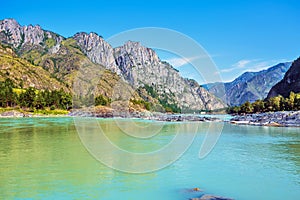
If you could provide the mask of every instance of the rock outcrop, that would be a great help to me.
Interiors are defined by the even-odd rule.
[[[191,200],[232,200],[234,199],[218,196],[212,195],[206,194],[198,198],[191,198]]]
[[[287,97],[290,95],[290,92],[299,93],[300,93],[300,58],[296,59],[298,60],[295,60],[290,68],[286,73],[283,79],[273,87],[272,88],[269,93],[268,96],[268,98],[274,97],[280,95],[286,98]]]
[[[89,33],[89,34],[81,32],[74,35],[73,37],[77,42],[81,49],[87,56],[92,62],[99,64],[114,72],[118,74],[121,74],[121,72],[116,64],[114,56],[114,51],[110,44],[109,44],[100,36],[95,33]]]
[[[157,94],[159,99],[169,104],[176,104],[182,111],[195,110],[208,110],[224,108],[225,106],[222,102],[203,88],[201,88],[197,82],[190,80],[185,79],[169,64],[167,62],[161,61],[155,51],[149,48],[144,47],[138,42],[127,41],[123,46],[114,49],[114,55],[117,63],[124,77],[129,83],[137,88],[142,87],[150,88]]]
[[[61,42],[64,38],[52,32],[43,30],[39,25],[32,26],[32,25],[25,26],[21,26],[16,20],[12,19],[5,19],[0,21],[0,43],[5,44],[11,45],[14,49],[15,48],[18,54],[24,53],[34,49],[39,49],[46,52],[50,53],[54,53],[58,51]]]

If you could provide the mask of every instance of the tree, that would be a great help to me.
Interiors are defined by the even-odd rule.
[[[288,98],[285,98],[281,97],[280,100],[280,110],[285,111],[291,110],[291,108],[290,104],[291,104]]]
[[[107,106],[109,104],[109,100],[102,95],[100,95],[96,97],[95,100],[95,105],[98,106],[98,105]]]
[[[60,108],[63,109],[67,109],[67,110],[71,107],[72,103],[72,98],[71,94],[65,93],[62,89],[60,92]]]
[[[17,97],[16,93],[13,92],[14,85],[12,80],[11,79],[7,79],[3,82],[0,82],[0,95],[1,95],[0,99],[0,103],[1,107],[11,107],[16,105],[17,103]]]
[[[288,109],[290,110],[294,110],[294,107],[296,95],[294,92],[290,92],[289,98],[287,102],[288,102]]]
[[[24,107],[33,108],[34,106],[35,98],[36,96],[35,89],[31,87],[27,89],[26,90],[25,92],[20,94],[19,101],[21,106]]]
[[[252,104],[248,101],[242,105],[241,108],[241,112],[244,113],[252,113],[253,112],[253,108]]]
[[[44,97],[44,92],[40,91],[42,92],[39,92],[36,96],[34,103],[34,107],[37,109],[44,109],[45,105],[46,107],[45,95]]]
[[[281,97],[279,96],[275,97],[273,97],[267,100],[267,107],[268,111],[280,111],[281,107],[280,109],[280,105]]]
[[[264,112],[265,108],[265,104],[263,100],[258,100],[256,101],[252,104],[253,108],[253,112],[257,113],[262,112]]]

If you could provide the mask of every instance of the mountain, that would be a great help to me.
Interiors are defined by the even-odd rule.
[[[59,83],[60,87],[64,87],[72,92],[83,96],[92,95],[96,96],[100,94],[110,99],[116,92],[116,85],[124,85],[123,91],[131,91],[132,99],[140,99],[162,107],[170,107],[179,110],[211,110],[224,108],[225,104],[193,80],[184,79],[170,64],[160,60],[155,51],[149,48],[143,46],[138,42],[127,41],[123,46],[114,48],[96,33],[88,33],[80,32],[69,38],[65,38],[56,33],[50,31],[44,30],[38,25],[21,26],[18,22],[13,19],[5,19],[0,21],[0,43],[9,47],[16,53],[14,59],[21,59],[30,64],[27,68],[29,72],[34,67],[43,70],[51,80],[46,78],[43,80],[49,80],[48,85],[52,85],[52,79]],[[47,86],[40,85],[41,89]]]
[[[154,50],[144,47],[138,42],[127,41],[123,46],[114,49],[114,56],[124,78],[132,85],[138,88],[146,86],[157,93],[159,99],[169,104],[174,104],[184,110],[206,110],[206,109],[210,110],[216,108],[220,108],[224,107],[221,101],[217,99],[206,90],[202,88],[194,81],[185,79],[180,76],[179,72],[168,63],[160,60]]]
[[[61,88],[66,91],[70,90],[65,85],[58,81],[54,78],[52,78],[50,73],[39,66],[35,66],[26,60],[18,57],[15,53],[10,47],[6,47],[0,44],[0,81],[3,81],[8,78],[12,80],[14,84],[20,87],[20,88],[25,87],[23,88],[34,87],[40,89],[57,90]]]
[[[290,92],[299,93],[300,93],[300,58],[297,58],[292,64],[289,70],[287,71],[282,80],[272,87],[267,97],[269,98],[274,97],[280,95],[284,97],[288,97],[290,94]]]
[[[231,106],[241,105],[247,101],[254,102],[255,100],[262,99],[266,98],[270,89],[277,83],[282,79],[285,73],[291,66],[291,62],[287,62],[285,63],[281,63],[262,71],[256,72],[246,72],[231,82],[225,83],[218,83],[208,84],[204,86],[208,89],[208,91],[220,98],[225,102]]]

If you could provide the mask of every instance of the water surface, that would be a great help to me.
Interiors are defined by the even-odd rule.
[[[171,165],[161,170],[152,173],[142,174],[130,174],[116,171],[109,168],[94,159],[87,151],[80,141],[72,118],[23,118],[21,119],[0,119],[0,199],[114,199],[168,199],[173,200],[186,199],[199,196],[200,194],[187,192],[186,189],[197,187],[204,189],[206,193],[219,195],[243,200],[264,199],[280,200],[285,199],[293,200],[299,199],[300,193],[300,129],[294,128],[256,127],[225,124],[222,135],[212,152],[205,159],[199,159],[198,154],[209,123],[201,123],[196,137],[191,147],[181,158]],[[108,136],[113,143],[125,149],[135,152],[145,152],[157,149],[172,140],[174,133],[182,123],[170,123],[164,126],[160,133],[152,138],[141,141],[123,134],[112,119],[99,119],[102,128],[109,131]],[[161,123],[138,120],[136,121],[142,125]],[[123,118],[120,123],[127,123]]]

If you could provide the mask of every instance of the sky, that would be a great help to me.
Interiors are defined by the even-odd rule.
[[[292,61],[300,56],[300,1],[294,0],[274,0],[270,1],[256,0],[247,1],[239,0],[203,0],[193,1],[189,0],[179,1],[160,0],[144,1],[119,1],[115,0],[111,1],[59,1],[55,0],[47,1],[28,1],[20,0],[6,1],[0,0],[1,9],[0,19],[9,18],[15,18],[21,25],[38,24],[44,29],[53,31],[65,37],[69,37],[80,31],[97,33],[106,39],[121,32],[137,28],[150,27],[157,27],[171,29],[186,35],[201,45],[211,57],[218,69],[223,81],[230,81],[246,71],[258,71],[281,62]],[[198,79],[195,75],[191,66],[188,62],[190,58],[183,59],[175,55],[158,52],[159,56],[162,60],[166,60],[179,70],[183,76]]]

